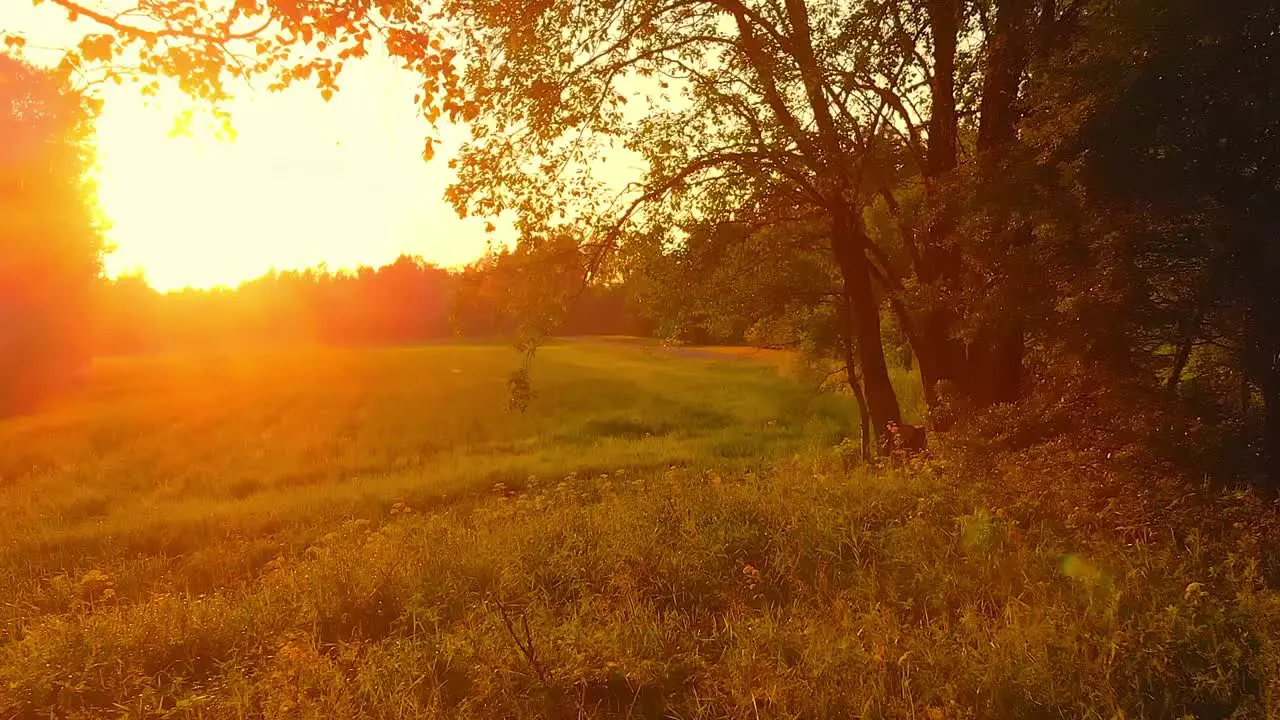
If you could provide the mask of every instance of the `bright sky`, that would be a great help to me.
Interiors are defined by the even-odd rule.
[[[103,90],[105,105],[98,127],[101,205],[112,224],[108,239],[118,248],[106,258],[110,275],[142,270],[152,285],[162,290],[236,284],[272,269],[300,268],[325,263],[332,269],[388,263],[401,253],[412,253],[444,266],[464,264],[482,254],[487,240],[506,242],[513,236],[506,225],[490,236],[482,219],[461,220],[441,197],[453,176],[446,163],[467,136],[464,128],[445,127],[433,161],[423,162],[419,153],[430,127],[413,109],[414,79],[381,56],[350,64],[340,81],[341,91],[326,104],[314,89],[302,87],[275,94],[242,86],[229,108],[239,137],[233,142],[219,142],[207,131],[193,137],[168,138],[176,115],[186,106],[179,96],[147,100],[129,84]],[[0,28],[25,34],[31,46],[64,47],[74,43],[93,22],[82,19],[72,28],[63,11],[49,3],[33,8],[28,0],[0,0]],[[27,54],[34,61],[56,58],[37,49]]]

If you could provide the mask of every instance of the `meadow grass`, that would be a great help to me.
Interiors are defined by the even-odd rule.
[[[518,358],[507,346],[457,345],[378,350],[315,350],[99,361],[85,387],[39,415],[7,420],[0,427],[0,568],[10,580],[0,591],[0,628],[21,621],[49,573],[79,574],[105,564],[138,592],[150,592],[158,581],[169,589],[206,589],[222,582],[185,571],[192,562],[213,565],[227,539],[257,543],[264,537],[304,544],[329,522],[351,517],[380,518],[398,501],[424,506],[450,503],[500,482],[517,490],[532,476],[562,476],[575,470],[757,464],[772,457],[830,445],[849,430],[853,417],[846,401],[802,387],[755,363],[698,361],[647,355],[636,348],[560,343],[544,348],[534,370],[538,396],[527,413],[507,412],[505,377]]]
[[[41,415],[3,424],[3,571],[14,580],[0,589],[0,718],[427,718],[642,717],[701,718],[1274,717],[1280,710],[1280,595],[1248,533],[1227,539],[1155,533],[1137,540],[1020,513],[940,459],[848,471],[829,449],[851,430],[850,403],[779,376],[768,363],[652,352],[628,346],[573,343],[545,347],[535,367],[536,401],[528,414],[506,412],[504,379],[515,358],[502,346],[455,346],[379,351],[319,351],[103,362],[80,393]]]

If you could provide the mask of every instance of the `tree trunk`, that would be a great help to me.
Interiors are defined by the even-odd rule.
[[[1273,479],[1280,479],[1280,369],[1273,367],[1267,378],[1263,381],[1264,421],[1264,454]]]
[[[934,66],[931,87],[931,109],[928,123],[927,172],[931,180],[935,181],[955,169],[957,162],[957,116],[955,92],[955,77],[960,15],[959,0],[930,0],[927,7],[934,48]]]
[[[849,309],[850,305],[847,295],[839,304],[841,319],[841,345],[848,383],[852,391],[859,412],[860,450],[861,459],[865,462],[869,461],[871,440],[870,435],[871,420],[861,382],[857,373],[852,335],[854,331]]]
[[[928,121],[928,143],[924,168],[926,191],[935,208],[935,214],[925,227],[920,259],[916,272],[920,281],[944,295],[953,290],[959,263],[948,241],[955,223],[940,182],[957,167],[958,128],[955,91],[956,60],[961,9],[957,0],[930,0],[927,7],[934,48],[934,64],[931,88],[931,109]],[[943,300],[924,312],[920,326],[920,347],[915,347],[926,397],[936,398],[935,386],[942,381],[958,382],[962,377],[964,360],[964,345],[952,335],[956,318],[955,310]]]
[[[1032,15],[1034,7],[1031,0],[998,0],[994,32],[987,40],[986,61],[979,111],[978,153],[985,172],[996,169],[1009,144],[1015,139],[1019,116],[1016,104],[1020,85],[1029,60]]]
[[[1165,392],[1172,394],[1176,392],[1188,363],[1190,355],[1194,345],[1195,335],[1195,329],[1199,322],[1198,313],[1184,325],[1183,336],[1175,354],[1170,374],[1165,383]]]
[[[950,382],[962,387],[966,386],[965,369],[965,343],[952,335],[956,319],[954,311],[948,308],[935,308],[925,312],[920,327],[920,346],[913,348],[919,365],[926,397],[937,398],[936,386],[941,382]]]
[[[1015,319],[998,328],[988,327],[979,330],[970,349],[969,358],[969,399],[976,407],[985,407],[995,404],[1016,402],[1021,395],[1023,370],[1024,336],[1019,324]]]
[[[860,457],[865,462],[869,462],[871,458],[871,422],[868,412],[864,393],[856,376],[856,371],[850,370],[852,387],[860,415]],[[852,360],[852,355],[847,359]]]
[[[1034,5],[1032,0],[998,0],[994,30],[987,39],[986,60],[980,103],[980,119],[977,145],[980,182],[993,182],[1005,172],[1010,150],[1016,138],[1019,115],[1017,103],[1021,81],[1028,64]],[[1016,401],[1021,393],[1025,344],[1023,324],[1014,303],[1007,301],[1000,317],[986,318],[970,343],[966,369],[969,400],[977,407]],[[1001,235],[1008,247],[1030,241],[1030,227],[1024,223],[1004,229]]]
[[[843,202],[832,208],[832,249],[841,272],[845,295],[848,300],[852,334],[855,342],[867,409],[878,439],[889,423],[901,423],[901,415],[896,395],[891,383],[884,355],[879,306],[872,291],[869,262],[858,240],[861,230],[855,211]]]
[[[1250,414],[1252,394],[1252,388],[1247,373],[1239,371],[1239,413],[1241,420],[1247,422],[1249,418]]]

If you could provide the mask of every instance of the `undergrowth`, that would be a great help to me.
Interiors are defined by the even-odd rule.
[[[1280,596],[1260,571],[1259,547],[1244,535],[1225,543],[1193,532],[1128,539],[1013,515],[933,461],[849,477],[827,462],[797,460],[756,472],[670,471],[529,479],[523,491],[496,485],[485,498],[434,513],[399,504],[386,522],[348,521],[311,546],[270,558],[253,581],[233,590],[128,596],[106,572],[63,579],[66,610],[33,622],[0,648],[0,717],[617,717],[1262,718],[1280,713]]]

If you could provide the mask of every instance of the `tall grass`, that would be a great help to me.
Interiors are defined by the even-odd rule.
[[[5,509],[37,537],[6,530],[4,563],[17,584],[0,590],[8,614],[0,641],[0,717],[363,718],[494,717],[849,718],[1259,718],[1280,716],[1280,594],[1248,532],[1219,537],[1171,531],[1128,537],[1026,513],[939,460],[849,473],[827,449],[847,423],[848,407],[752,364],[575,345],[549,348],[539,366],[538,405],[528,417],[492,411],[509,358],[499,349],[456,348],[245,359],[198,370],[185,359],[105,366],[94,389],[50,415],[3,428],[10,449],[25,448],[49,466],[5,485]],[[290,484],[289,468],[321,466],[322,449],[343,465],[381,466]],[[197,480],[165,486],[185,451],[216,464]],[[459,443],[401,468],[393,463],[412,440]],[[220,374],[222,392],[173,379]],[[246,492],[232,487],[257,469],[266,479]],[[92,436],[118,426],[136,428],[110,443]],[[77,500],[45,497],[65,485]]]
[[[1264,585],[1247,553],[1221,555],[1202,543],[1190,549],[1153,541],[1131,547],[1103,538],[1079,538],[1017,523],[930,470],[849,477],[795,462],[753,473],[677,470],[637,475],[625,472],[536,480],[514,496],[504,487],[444,512],[424,512],[404,503],[383,521],[347,520],[307,547],[275,554],[240,583],[204,592],[128,593],[110,572],[55,580],[66,606],[34,621],[0,650],[1,707],[18,717],[352,717],[971,717],[1269,717],[1277,711],[1276,667],[1280,596]]]

